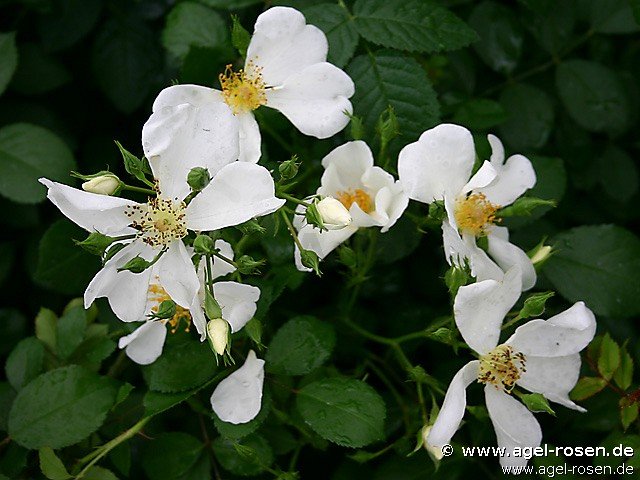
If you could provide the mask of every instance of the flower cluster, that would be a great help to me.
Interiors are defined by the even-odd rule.
[[[317,263],[362,229],[377,227],[383,235],[399,221],[412,200],[429,205],[429,219],[441,228],[446,262],[466,277],[454,291],[454,321],[464,341],[479,357],[461,368],[452,380],[437,419],[425,429],[426,444],[433,449],[448,444],[461,422],[466,406],[466,387],[475,381],[483,384],[488,411],[501,447],[539,446],[542,432],[531,412],[513,397],[520,387],[570,408],[583,410],[567,397],[579,377],[580,353],[594,337],[596,325],[592,312],[581,302],[545,321],[537,319],[519,327],[512,336],[500,344],[503,321],[526,290],[533,288],[537,280],[534,263],[528,254],[509,241],[509,229],[499,224],[505,210],[536,184],[536,175],[530,160],[519,154],[506,159],[501,140],[490,134],[491,159],[479,163],[472,134],[464,127],[446,123],[424,132],[416,142],[406,145],[397,156],[397,179],[377,163],[369,146],[359,139],[338,146],[322,159],[323,172],[316,192],[300,200],[278,189],[270,171],[260,164],[262,135],[253,111],[264,106],[279,110],[302,134],[327,139],[347,126],[352,110],[353,83],[346,73],[326,61],[328,45],[325,35],[293,8],[275,7],[258,16],[242,69],[229,65],[220,76],[221,90],[195,85],[174,85],[160,92],[153,105],[153,112],[142,128],[142,146],[146,160],[140,160],[136,175],[147,187],[129,187],[107,171],[87,179],[80,190],[42,178],[50,199],[68,218],[103,241],[103,266],[87,287],[83,302],[88,308],[96,298],[106,297],[116,316],[124,322],[142,322],[118,343],[135,363],[152,364],[162,353],[167,333],[194,326],[202,341],[208,340],[216,359],[232,362],[231,335],[241,330],[255,316],[261,289],[241,282],[241,272],[259,262],[239,262],[234,246],[221,237],[221,231],[277,212],[289,199],[297,208],[280,210],[293,238],[294,263],[300,271],[318,270]],[[247,348],[245,363],[217,385],[210,399],[214,412],[224,422],[247,423],[260,412],[265,362]],[[127,188],[149,194],[146,204],[115,196]],[[526,460],[504,456],[502,464],[518,464]],[[287,169],[297,173],[295,160]]]

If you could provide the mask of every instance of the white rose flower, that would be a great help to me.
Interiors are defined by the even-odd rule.
[[[515,447],[536,447],[540,445],[542,434],[538,422],[528,409],[509,394],[516,385],[541,395],[549,400],[579,411],[586,411],[570,400],[568,395],[578,380],[581,362],[579,352],[587,346],[595,334],[596,324],[594,314],[580,301],[565,311],[546,320],[534,319],[517,328],[512,336],[503,343],[499,344],[502,321],[521,295],[521,273],[517,266],[509,270],[501,281],[487,280],[461,287],[456,296],[454,304],[455,321],[465,342],[480,356],[479,360],[473,360],[460,369],[450,383],[440,412],[427,437],[428,444],[434,448],[448,444],[459,427],[466,408],[466,388],[475,380],[483,384],[487,408],[496,433],[498,446],[504,447],[510,455]],[[506,455],[499,460],[502,465],[526,465],[526,458]]]
[[[351,141],[336,148],[321,161],[325,170],[321,179],[321,184],[316,193],[322,197],[336,199],[347,209],[352,219],[350,224],[339,230],[322,231],[306,222],[303,215],[295,215],[293,224],[298,232],[298,238],[304,249],[314,251],[321,260],[354,234],[359,228],[374,227],[381,227],[381,232],[385,233],[396,223],[408,205],[408,199],[399,182],[394,179],[392,175],[374,164],[373,154],[367,144],[362,141]],[[299,250],[296,245],[295,254],[296,264],[299,270],[308,271],[301,263]],[[296,211],[300,214],[305,211],[302,205]]]
[[[461,266],[466,258],[469,262],[474,276],[480,281],[487,279],[499,280],[504,272],[514,265],[518,265],[522,272],[522,283],[523,291],[532,288],[536,281],[536,274],[531,261],[521,249],[509,242],[507,228],[497,227],[495,215],[498,209],[511,204],[536,183],[536,176],[530,161],[522,155],[513,155],[504,162],[504,149],[498,138],[492,135],[487,136],[492,148],[491,161],[485,161],[479,170],[471,177],[476,156],[472,134],[465,128],[451,124],[442,124],[423,133],[418,141],[404,147],[399,155],[398,166],[399,178],[410,199],[426,203],[443,200],[448,217],[442,225],[445,253],[448,262]],[[476,245],[476,237],[487,236],[489,256]]]
[[[349,98],[354,94],[354,83],[344,71],[327,62],[328,43],[323,31],[307,23],[302,13],[290,7],[272,7],[259,16],[247,52],[247,58],[243,70],[232,72],[230,65],[221,77],[222,91],[197,85],[177,85],[166,88],[159,95],[153,105],[154,116],[145,126],[146,133],[152,136],[155,129],[194,132],[194,125],[200,137],[199,142],[207,141],[201,137],[214,128],[217,122],[215,105],[223,105],[232,111],[239,123],[240,161],[258,162],[261,151],[261,135],[252,111],[263,105],[280,111],[304,134],[320,138],[328,138],[343,129],[349,121],[347,114],[353,112]]]

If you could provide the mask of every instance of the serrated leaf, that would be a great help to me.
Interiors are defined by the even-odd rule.
[[[453,119],[454,123],[460,124],[474,130],[478,130],[487,129],[498,125],[507,120],[509,116],[505,109],[496,101],[488,99],[479,98],[468,100],[458,107]]]
[[[588,131],[617,133],[625,130],[628,126],[630,113],[629,108],[630,103],[624,87],[614,71],[596,62],[583,60],[570,60],[560,64],[556,71],[556,84],[559,95],[571,118],[580,126]]]
[[[553,129],[554,119],[554,109],[550,97],[542,90],[526,84],[515,84],[504,89],[500,97],[500,103],[507,113],[509,118],[499,126],[499,130],[502,138],[515,151],[538,149],[542,148],[547,142]]]
[[[556,252],[543,267],[543,272],[560,294],[572,302],[583,301],[597,314],[615,317],[629,317],[640,313],[640,244],[640,239],[630,232],[620,227],[611,225],[596,225],[575,228],[560,234],[553,239],[553,246]]]
[[[187,1],[176,4],[167,17],[165,27],[162,33],[162,42],[167,51],[177,58],[182,59],[188,54],[191,47],[205,47],[214,48],[219,47],[227,41],[227,34],[228,30],[222,17],[212,9],[194,2]]]
[[[339,67],[343,67],[353,56],[359,41],[359,35],[353,21],[350,17],[348,12],[340,5],[328,3],[322,3],[303,10],[307,23],[319,27],[325,34],[329,43],[329,48],[327,61]]]
[[[633,375],[634,367],[633,360],[631,356],[625,346],[622,350],[620,354],[620,364],[618,369],[614,372],[613,378],[615,382],[622,390],[626,391],[631,385],[633,379]]]
[[[91,279],[98,270],[100,263],[96,257],[75,246],[72,239],[82,238],[85,234],[84,230],[65,220],[59,220],[52,224],[42,237],[39,246],[37,267],[33,278],[39,285],[61,293],[70,294],[78,294],[83,292]]]
[[[15,41],[15,32],[8,33],[0,33],[0,95],[4,92],[12,77],[16,69],[18,62],[18,52]]]
[[[70,474],[69,474],[61,460],[57,457],[54,451],[49,447],[43,447],[38,451],[40,468],[43,474],[50,480],[66,480],[72,478]]]
[[[513,10],[504,5],[491,1],[484,1],[476,6],[472,12],[469,21],[470,26],[476,31],[481,39],[473,45],[480,57],[489,67],[498,72],[507,74],[512,72],[517,66],[522,50],[524,39],[524,32],[515,15]]]
[[[46,198],[46,188],[36,181],[41,177],[60,181],[68,176],[68,172],[76,167],[73,155],[65,143],[58,137],[47,129],[26,123],[17,123],[0,128],[0,194],[14,201],[22,203],[38,203]]]
[[[584,400],[600,392],[606,385],[606,380],[599,377],[583,377],[578,381],[576,385],[570,393],[570,398],[575,401],[579,401]]]
[[[373,132],[377,121],[382,112],[391,106],[398,120],[403,143],[408,143],[414,140],[425,130],[437,124],[440,118],[440,110],[437,97],[424,70],[415,59],[401,56],[393,52],[377,52],[373,54],[357,56],[348,66],[347,72],[355,82],[356,92],[352,100],[356,114],[362,118],[365,126],[369,132]]]
[[[82,306],[77,306],[65,313],[57,322],[57,353],[60,358],[67,359],[75,351],[78,346],[82,343],[87,324],[86,313]]]
[[[600,347],[600,355],[598,359],[598,369],[600,373],[606,380],[610,380],[620,364],[620,349],[618,344],[610,337],[609,333],[606,333],[602,340]]]
[[[115,474],[109,470],[105,468],[97,466],[93,466],[82,478],[85,480],[118,480]]]
[[[236,475],[245,476],[252,476],[261,473],[273,463],[274,459],[274,455],[270,446],[264,438],[257,434],[252,434],[238,443],[219,437],[212,442],[213,451],[217,460],[224,469]]]
[[[185,433],[177,432],[165,432],[146,444],[142,454],[142,465],[146,474],[150,480],[181,479],[186,477],[191,469],[195,466],[205,446],[199,440],[192,436]]]
[[[301,375],[309,373],[324,363],[329,357],[335,345],[335,332],[331,324],[326,323],[310,316],[301,316],[293,319],[283,325],[273,337],[266,354],[266,368],[268,372],[283,375]]]
[[[620,408],[620,417],[624,430],[627,430],[630,425],[635,422],[638,417],[639,411],[639,405],[637,402],[630,405],[622,406]]]
[[[359,34],[371,42],[385,47],[408,51],[433,52],[458,49],[468,45],[477,39],[476,33],[460,19],[448,10],[439,6],[434,2],[419,0],[392,1],[386,0],[357,0],[354,5],[354,22]]]
[[[298,392],[296,403],[297,408],[306,423],[323,438],[339,445],[356,448],[370,444],[383,438],[384,420],[386,416],[386,408],[383,400],[374,389],[362,381],[338,377],[324,379],[307,385]]]
[[[100,427],[114,402],[117,391],[117,385],[115,381],[88,371],[79,366],[68,366],[48,372],[36,378],[20,391],[9,414],[9,434],[18,444],[31,449],[47,446],[58,449],[79,442],[88,436]]]
[[[44,358],[44,348],[41,342],[37,339],[33,337],[29,337],[20,341],[12,351],[6,361],[5,368],[7,379],[16,391],[19,391],[32,380],[40,374],[43,368]]]

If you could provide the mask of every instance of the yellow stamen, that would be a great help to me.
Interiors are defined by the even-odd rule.
[[[486,354],[481,356],[478,377],[478,382],[486,384],[492,384],[498,389],[510,394],[516,383],[521,377],[521,374],[526,372],[525,365],[525,356],[519,352],[514,352],[513,348],[507,345],[500,345]]]
[[[475,236],[483,236],[487,234],[487,229],[500,220],[495,217],[496,211],[501,207],[493,204],[487,200],[485,195],[481,193],[474,193],[464,197],[459,198],[456,202],[454,215],[460,231],[469,233]]]
[[[165,320],[171,327],[170,333],[175,333],[180,325],[181,320],[185,320],[186,324],[185,331],[189,333],[192,320],[189,310],[182,307],[176,304],[176,313],[169,319]],[[163,301],[171,300],[170,296],[166,292],[163,287],[158,284],[149,284],[150,301],[157,303],[151,310],[155,313],[157,312],[160,305]]]
[[[351,205],[355,203],[366,213],[370,213],[374,208],[373,200],[368,193],[361,189],[357,189],[345,191],[337,192],[336,198],[346,207],[344,208],[350,209]]]
[[[168,245],[175,240],[183,238],[187,233],[186,223],[184,219],[186,206],[184,202],[159,197],[149,198],[147,205],[135,205],[126,208],[125,213],[132,221],[131,226],[139,231],[138,236],[147,244],[154,247],[158,246],[163,247]]]
[[[222,88],[222,93],[224,100],[232,110],[234,114],[249,112],[256,109],[260,106],[266,104],[266,87],[261,75],[261,68],[251,65],[251,75],[247,74],[246,70],[241,70],[234,72],[231,65],[227,65],[224,74],[220,74],[219,78]]]

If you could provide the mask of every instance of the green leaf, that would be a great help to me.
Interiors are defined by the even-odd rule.
[[[386,408],[384,402],[374,389],[362,381],[344,378],[327,378],[307,385],[298,392],[297,401],[297,408],[306,423],[323,438],[339,445],[356,448],[370,444],[383,438],[384,420],[386,416]]]
[[[18,64],[18,53],[15,41],[15,32],[11,32],[9,33],[0,33],[0,95],[4,92],[14,73]]]
[[[555,57],[559,57],[564,49],[568,48],[576,23],[576,13],[575,4],[571,2],[562,2],[552,1],[553,9],[549,12],[534,14],[531,18],[527,18],[527,25],[533,35],[542,48]]]
[[[503,107],[497,102],[487,99],[479,98],[477,99],[470,99],[459,106],[453,118],[454,123],[460,124],[474,130],[479,130],[488,129],[496,126],[504,122],[509,116]]]
[[[359,33],[370,42],[390,48],[394,48],[399,50],[427,52],[431,53],[446,50],[455,50],[466,46],[477,39],[476,33],[454,14],[432,2],[417,0],[392,1],[386,0],[357,0],[354,5],[354,23]]]
[[[59,0],[53,3],[51,11],[38,19],[38,31],[42,40],[48,51],[56,51],[63,50],[74,45],[89,33],[98,20],[102,9],[102,0]]]
[[[584,60],[570,60],[560,64],[556,71],[556,83],[559,95],[571,118],[580,126],[589,131],[614,133],[624,131],[628,125],[630,115],[629,100],[624,87],[614,71],[598,63]]]
[[[153,391],[151,390],[146,393],[143,399],[143,404],[145,408],[145,416],[150,416],[167,410],[179,404],[199,391],[199,388],[187,391],[174,393],[165,393]]]
[[[514,203],[498,211],[496,215],[501,218],[516,216],[529,216],[537,209],[541,207],[554,207],[557,203],[552,200],[547,200],[529,196],[521,196]]]
[[[615,372],[613,376],[614,381],[622,390],[626,391],[631,385],[633,379],[633,375],[634,367],[633,360],[624,345],[620,355],[620,363],[619,367]]]
[[[639,404],[637,403],[630,404],[632,405],[621,406],[620,411],[620,417],[624,430],[627,430],[630,425],[635,422],[638,417],[639,411]]]
[[[43,447],[38,451],[39,457],[40,469],[47,478],[51,480],[64,480],[72,478],[62,462],[56,455],[54,451],[49,447]]]
[[[339,67],[343,67],[353,56],[359,41],[359,35],[348,11],[340,5],[328,3],[322,3],[303,10],[307,23],[318,27],[326,34],[329,45],[327,61]]]
[[[261,408],[257,416],[248,422],[239,424],[234,424],[222,421],[214,412],[212,415],[215,426],[218,432],[224,437],[231,440],[239,440],[255,432],[263,423],[271,411],[271,395],[265,394],[262,399]]]
[[[97,466],[93,466],[82,478],[85,480],[118,480],[115,474],[109,470],[105,468]]]
[[[20,61],[11,81],[11,85],[12,89],[26,95],[39,95],[56,89],[71,81],[71,75],[65,66],[56,58],[44,52],[38,44],[32,43],[20,44],[19,51],[19,55]]]
[[[67,359],[83,341],[85,331],[87,324],[86,312],[82,306],[78,306],[65,313],[58,321],[57,326],[57,352],[59,357],[63,359]]]
[[[598,370],[602,376],[607,380],[610,380],[620,364],[621,358],[619,345],[610,337],[609,333],[606,333],[601,342],[600,347],[600,355],[598,359]]]
[[[512,9],[492,1],[484,1],[475,7],[469,19],[469,24],[480,35],[480,40],[473,45],[480,57],[489,67],[498,72],[506,74],[513,72],[517,66],[522,50],[524,38],[523,29],[519,24]]]
[[[36,337],[54,353],[57,349],[56,345],[57,341],[57,323],[58,319],[56,314],[52,311],[45,308],[41,308],[36,317],[35,322],[35,329]]]
[[[237,15],[232,15],[232,21],[231,40],[232,44],[243,58],[245,58],[248,47],[251,40],[251,35],[242,25]]]
[[[252,476],[261,473],[273,463],[274,459],[274,455],[270,446],[264,438],[257,434],[252,434],[237,444],[220,436],[212,442],[212,447],[216,458],[222,467],[235,475],[246,476]]]
[[[117,385],[115,381],[88,371],[79,366],[68,366],[48,372],[36,378],[18,393],[9,415],[9,433],[16,442],[24,447],[33,449],[47,446],[58,449],[81,441],[100,427],[114,402],[117,391]]]
[[[266,367],[269,372],[281,375],[303,375],[311,372],[324,363],[329,357],[335,345],[336,336],[332,325],[310,316],[301,316],[293,319],[284,324],[275,334],[268,348],[266,358]]]
[[[196,342],[191,337],[178,344],[167,343],[162,355],[152,364],[143,367],[143,374],[150,389],[167,393],[188,390],[203,384],[213,376],[217,368],[214,357],[207,343]]]
[[[7,431],[8,414],[15,398],[17,394],[8,382],[0,382],[0,431]]]
[[[438,123],[440,116],[438,100],[425,71],[414,58],[400,56],[394,52],[377,52],[373,54],[357,56],[348,66],[347,71],[355,83],[356,91],[352,101],[355,107],[355,114],[361,117],[368,131],[373,132],[377,121],[382,112],[391,106],[398,120],[400,129],[404,133],[403,142],[407,143],[416,139],[422,132]]]
[[[91,59],[93,71],[98,85],[113,104],[124,113],[130,113],[139,108],[151,90],[154,80],[161,68],[161,52],[153,32],[141,22],[131,20],[127,21],[119,19],[106,22],[99,32],[94,44]]]
[[[75,168],[75,161],[71,152],[65,143],[57,136],[45,128],[25,123],[17,123],[0,128],[0,194],[14,201],[22,203],[38,203],[46,198],[46,188],[37,182],[42,177],[59,181],[67,178],[69,171]]]
[[[612,198],[620,202],[628,202],[638,191],[638,168],[635,163],[624,150],[610,144],[602,154],[597,157],[597,161],[598,178],[603,190]]]
[[[523,402],[528,409],[533,412],[545,412],[555,416],[555,412],[553,410],[550,406],[548,401],[542,394],[538,393],[524,394],[526,393],[517,393],[517,395]]]
[[[187,1],[179,3],[173,8],[167,17],[165,27],[162,33],[162,43],[169,53],[179,59],[184,59],[189,52],[190,47],[219,47],[227,41],[227,27],[221,16],[210,8],[194,2]]]
[[[554,119],[554,109],[550,98],[544,91],[526,84],[515,84],[504,89],[500,97],[500,102],[510,118],[499,126],[500,133],[505,142],[513,149],[517,151],[536,149],[542,148],[547,142],[553,127]]]
[[[606,380],[599,377],[583,377],[578,381],[576,385],[570,393],[570,398],[575,401],[579,401],[584,400],[594,395],[602,390],[606,385]]]
[[[630,0],[630,3],[632,7],[635,20],[638,25],[640,25],[640,0]]]
[[[632,3],[628,0],[596,0],[591,2],[590,19],[592,27],[597,33],[616,34],[625,34],[637,32],[640,27],[634,20],[634,13],[632,10]]]
[[[554,238],[553,245],[556,252],[544,266],[543,271],[559,293],[572,302],[583,301],[597,314],[615,317],[629,317],[640,313],[640,244],[640,239],[630,232],[620,227],[611,225],[596,225],[575,228],[560,234]]]
[[[262,0],[198,0],[202,3],[207,5],[211,7],[231,10],[244,8],[251,5],[257,4],[262,2]]]
[[[44,359],[44,348],[41,342],[37,339],[33,337],[29,337],[20,341],[13,350],[6,361],[5,368],[7,379],[16,391],[19,391],[42,372]]]
[[[150,480],[180,479],[189,478],[189,472],[196,464],[205,447],[198,439],[185,433],[177,432],[167,432],[158,436],[153,440],[146,443],[142,455],[142,466]]]
[[[80,294],[85,290],[86,286],[99,268],[99,259],[75,246],[72,238],[81,238],[86,234],[82,229],[65,220],[59,220],[52,224],[40,240],[37,267],[33,278],[39,285],[61,293],[70,294]]]

